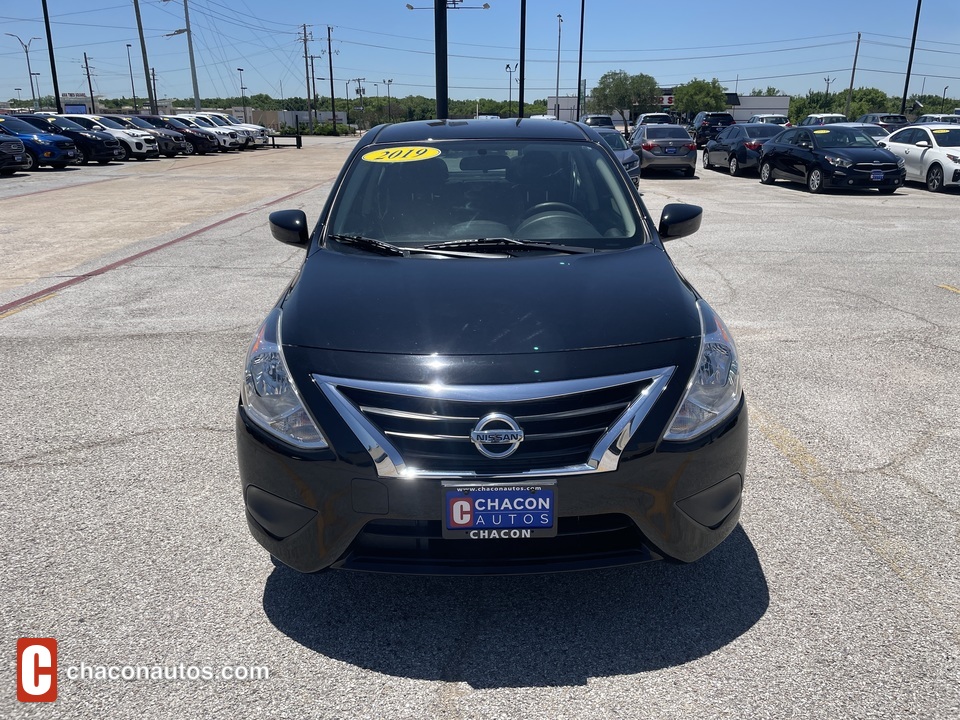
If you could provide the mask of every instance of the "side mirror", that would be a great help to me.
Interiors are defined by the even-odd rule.
[[[920,148],[927,148],[931,147],[930,142],[926,140],[923,140],[916,142],[915,145]]]
[[[300,210],[281,210],[273,212],[269,215],[269,222],[271,233],[275,239],[286,244],[302,246],[307,244],[309,237],[307,226],[307,219],[305,213]]]
[[[703,212],[702,207],[690,204],[670,203],[663,208],[658,229],[658,233],[663,241],[690,235],[696,232],[700,226]]]

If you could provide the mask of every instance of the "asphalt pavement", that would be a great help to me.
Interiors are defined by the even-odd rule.
[[[0,627],[7,642],[8,691],[0,694],[0,717],[9,718],[739,718],[960,718],[960,386],[960,253],[956,230],[960,193],[931,194],[917,184],[887,197],[862,191],[810,195],[801,187],[699,169],[695,179],[665,174],[641,179],[644,200],[655,218],[669,201],[703,205],[702,230],[666,246],[679,269],[723,316],[739,343],[750,413],[751,441],[742,524],[718,549],[692,565],[659,564],[563,575],[496,578],[417,578],[332,572],[308,577],[274,565],[246,529],[234,452],[233,426],[242,359],[255,328],[299,266],[301,251],[270,239],[265,216],[274,209],[303,208],[314,221],[352,141],[327,137],[293,148],[19,174],[0,181],[0,356],[3,364],[0,526],[6,531]],[[22,637],[58,639],[58,700],[45,705],[16,702],[14,644]]]

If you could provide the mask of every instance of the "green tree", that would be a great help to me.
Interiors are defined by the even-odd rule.
[[[772,86],[769,86],[765,89],[755,88],[750,91],[749,96],[756,96],[773,97],[786,95],[780,90]]]
[[[724,89],[716,78],[708,81],[695,78],[688,83],[676,87],[674,93],[674,104],[677,111],[686,114],[692,114],[702,111],[721,111],[726,109],[726,95]]]
[[[659,99],[660,93],[656,80],[651,76],[644,74],[631,75],[620,69],[619,71],[610,71],[602,75],[592,92],[591,106],[595,111],[612,114],[617,112],[623,120],[624,128],[628,126],[630,112],[635,114],[660,110]]]

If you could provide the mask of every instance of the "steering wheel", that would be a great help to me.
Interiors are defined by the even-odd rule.
[[[547,201],[535,205],[523,213],[521,220],[524,220],[537,214],[545,212],[558,211],[571,213],[581,217],[584,217],[582,212],[570,205],[559,201]]]

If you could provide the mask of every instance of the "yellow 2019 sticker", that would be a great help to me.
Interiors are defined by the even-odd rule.
[[[935,129],[931,131],[935,134],[945,134],[950,132],[950,130],[948,129]]]
[[[825,129],[822,129],[818,130],[813,130],[814,134],[828,134],[832,131]]]
[[[362,160],[369,162],[378,162],[389,163],[408,162],[424,160],[439,156],[441,152],[438,148],[418,146],[403,146],[371,151],[362,155]]]

